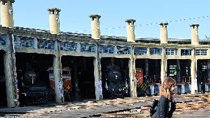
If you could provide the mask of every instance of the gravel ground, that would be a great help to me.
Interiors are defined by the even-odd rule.
[[[68,103],[61,105],[52,104],[48,105],[31,106],[12,108],[0,108],[0,117],[15,118],[60,118],[64,118],[68,117],[72,118],[87,117],[149,117],[149,110],[152,103],[153,99],[158,99],[158,96],[153,96],[151,97],[145,97],[129,98],[129,97],[122,99],[120,98],[109,100],[89,101],[73,103]],[[202,94],[192,95],[189,94],[177,95],[176,99],[177,103],[177,109],[174,113],[174,114],[173,118],[206,118],[210,116],[210,93],[206,94]]]

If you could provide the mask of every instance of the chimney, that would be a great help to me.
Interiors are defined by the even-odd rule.
[[[89,16],[91,19],[91,24],[92,38],[95,39],[100,39],[100,23],[99,18],[100,20],[101,16],[97,14],[94,14]]]
[[[16,1],[14,0],[0,0],[1,2],[1,18],[2,26],[5,27],[13,28],[14,27],[13,14],[13,9],[12,4]]]
[[[134,24],[136,20],[132,19],[128,19],[124,21],[127,23],[127,42],[135,42],[135,28]]]
[[[164,43],[168,43],[168,36],[167,27],[168,23],[161,22],[160,25],[161,26],[160,29],[160,40],[161,44]]]
[[[198,45],[199,43],[198,29],[199,24],[191,24],[190,27],[192,27],[191,34],[191,44],[194,45]]]
[[[50,33],[53,34],[59,34],[60,32],[60,24],[59,13],[61,10],[57,8],[51,8],[47,10],[49,11],[49,16],[50,28]]]

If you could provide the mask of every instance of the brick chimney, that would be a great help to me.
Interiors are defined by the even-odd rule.
[[[168,34],[167,27],[168,23],[161,22],[160,25],[161,26],[160,29],[160,42],[163,43],[168,43]]]
[[[53,34],[59,34],[60,32],[60,23],[59,14],[61,10],[57,8],[50,8],[49,10],[48,8],[49,13],[49,17],[50,27],[50,33]]]
[[[125,20],[125,21],[127,25],[126,24],[127,28],[127,42],[135,42],[135,28],[134,24],[136,20],[132,19],[129,19]]]
[[[198,45],[199,44],[199,40],[198,29],[199,24],[191,24],[190,27],[192,27],[191,32],[191,44],[194,45]]]
[[[100,23],[99,18],[100,20],[101,16],[97,14],[94,14],[89,16],[91,19],[91,24],[92,38],[95,39],[100,39]]]
[[[16,1],[14,0],[0,0],[1,2],[1,23],[3,27],[7,27],[12,28],[14,27],[13,14],[13,9],[12,4]]]

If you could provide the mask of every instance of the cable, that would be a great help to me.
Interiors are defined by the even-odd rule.
[[[203,18],[201,19],[208,18],[210,17],[210,15],[206,15],[208,16],[193,17],[189,18],[179,19],[174,20],[166,21],[168,23],[179,22],[189,20],[194,20],[199,19]],[[144,26],[159,25],[159,22],[153,22],[153,23],[139,24],[135,25],[135,27]],[[110,30],[119,29],[123,29],[127,27],[125,26],[118,26],[118,27],[104,28],[100,30]],[[79,31],[74,31],[78,33],[79,32],[88,32],[91,30],[83,30]]]

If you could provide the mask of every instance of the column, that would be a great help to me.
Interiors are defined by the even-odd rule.
[[[162,52],[161,65],[161,83],[162,83],[167,75],[167,64],[166,51],[165,47],[162,48]]]
[[[195,58],[195,49],[192,49],[191,65],[191,94],[195,94],[197,90],[197,69],[196,71],[197,66],[196,68],[197,60]]]
[[[130,84],[129,82],[130,86],[130,96],[133,97],[137,97],[137,82],[135,76],[135,63],[136,59],[134,57],[134,47],[132,47],[132,48],[131,52],[132,50],[131,57],[129,60],[128,66],[129,68],[129,77],[130,81],[129,79]]]
[[[7,39],[8,43],[8,47],[7,51],[4,55],[4,63],[5,79],[6,88],[7,100],[7,106],[9,107],[13,107],[18,106],[19,103],[18,98],[18,88],[17,86],[18,84],[16,72],[16,66],[15,59],[16,61],[14,47],[13,43],[12,43],[14,39],[13,34],[12,35],[9,31],[8,33],[8,37]]]
[[[54,71],[55,87],[55,99],[57,103],[63,103],[64,101],[64,95],[63,82],[61,78],[62,65],[61,63],[60,48],[60,44],[58,40],[57,40],[55,44],[56,48],[56,53],[53,59],[53,67]]]
[[[93,62],[94,64],[94,71],[95,85],[95,92],[96,100],[100,100],[103,99],[102,90],[102,86],[101,71],[101,58],[99,56],[99,46],[97,42],[96,57],[95,57]]]

